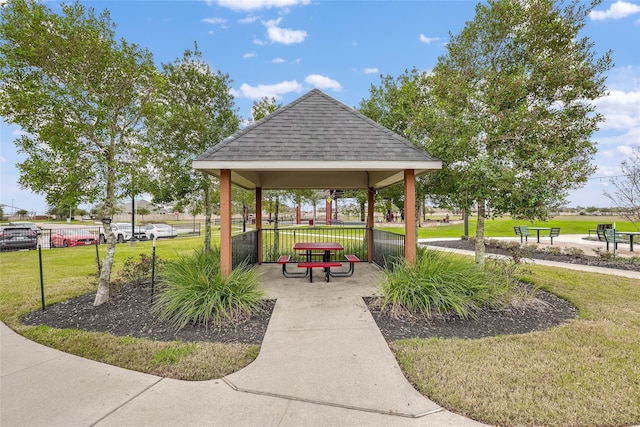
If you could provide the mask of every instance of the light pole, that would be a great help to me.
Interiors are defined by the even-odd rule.
[[[135,235],[135,195],[132,191],[131,208],[132,206],[131,217],[131,221],[132,231],[130,241],[136,241],[138,240]]]

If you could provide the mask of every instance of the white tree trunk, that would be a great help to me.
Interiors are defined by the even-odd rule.
[[[114,259],[116,243],[116,238],[111,228],[111,224],[103,224],[104,231],[107,242],[107,248],[105,258],[102,263],[102,266],[100,272],[100,276],[96,296],[94,302],[94,306],[98,306],[108,301],[109,299],[110,276]]]

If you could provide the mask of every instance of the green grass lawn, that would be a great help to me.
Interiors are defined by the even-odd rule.
[[[640,281],[612,276],[579,272],[533,265],[525,279],[574,303],[579,308],[580,318],[565,325],[540,332],[475,340],[453,339],[406,340],[394,343],[392,348],[410,381],[424,394],[449,410],[491,424],[504,425],[613,426],[640,424]],[[77,355],[136,370],[178,378],[202,380],[224,376],[245,366],[256,357],[259,347],[234,344],[189,343],[175,342],[162,343],[107,334],[20,325],[21,315],[40,308],[40,283],[37,251],[0,254],[0,319],[28,338]],[[43,251],[45,293],[48,304],[96,290],[97,272],[94,246]],[[615,222],[611,217],[576,217],[548,221],[541,226],[561,226],[561,233],[584,234],[599,223]],[[202,238],[158,240],[157,255],[168,260],[201,246]],[[138,242],[135,247],[125,244],[117,245],[115,271],[121,268],[126,258],[151,253],[151,242]],[[461,237],[462,223],[420,229],[420,237]],[[487,222],[487,237],[513,236],[513,226],[524,222],[501,219]],[[616,219],[618,229],[633,231],[632,225]],[[104,245],[99,249],[104,258]],[[403,228],[391,228],[400,233]]]
[[[485,220],[485,237],[515,237],[514,226],[525,225],[532,227],[561,227],[561,234],[579,234],[588,235],[588,230],[595,230],[598,223],[615,223],[618,231],[639,231],[632,223],[619,217],[607,216],[559,216],[545,222],[535,221],[514,220],[510,216],[492,220]],[[464,235],[464,223],[446,224],[442,223],[435,226],[426,226],[418,228],[418,238],[458,238]],[[477,221],[476,217],[469,217],[469,236],[475,236]],[[383,223],[379,226],[376,224],[376,228],[404,234],[404,227],[386,227]]]

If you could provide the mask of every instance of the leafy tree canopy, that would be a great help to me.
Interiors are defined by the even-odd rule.
[[[0,46],[0,113],[9,122],[19,125],[26,133],[15,141],[20,153],[27,154],[27,159],[18,165],[21,172],[20,184],[44,196],[50,205],[64,204],[73,205],[83,202],[105,201],[105,208],[112,209],[119,194],[128,194],[133,172],[140,170],[138,132],[142,108],[151,96],[155,71],[150,53],[133,44],[114,41],[114,26],[107,11],[99,15],[77,2],[71,5],[62,5],[62,14],[58,15],[38,1],[16,0],[4,4],[1,10],[0,37],[4,41]]]
[[[595,169],[591,162],[597,147],[591,137],[603,117],[596,113],[591,101],[606,94],[604,73],[612,66],[609,52],[596,60],[592,41],[579,35],[589,12],[599,1],[587,6],[576,0],[565,6],[563,1],[545,0],[528,1],[508,0],[493,0],[477,6],[475,19],[467,24],[460,34],[451,38],[446,55],[440,58],[432,73],[425,81],[432,99],[431,107],[423,115],[425,126],[430,130],[426,145],[430,152],[443,160],[443,170],[434,174],[428,184],[438,193],[440,203],[469,209],[474,204],[486,204],[494,215],[509,213],[518,218],[546,219],[550,208],[562,204],[570,189],[580,187]]]
[[[155,202],[169,202],[178,201],[184,204],[201,205],[205,216],[205,231],[204,244],[205,250],[209,250],[211,235],[211,216],[214,210],[214,206],[219,200],[213,177],[194,170],[192,164],[193,158],[214,146],[238,129],[240,120],[236,113],[233,97],[230,92],[231,81],[228,75],[213,70],[202,58],[202,54],[198,49],[196,43],[194,51],[186,50],[183,56],[172,63],[163,64],[162,81],[156,103],[147,116],[147,138],[151,143],[151,158],[155,167],[153,192]]]

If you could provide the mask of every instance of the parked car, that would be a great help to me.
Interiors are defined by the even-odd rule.
[[[42,231],[42,229],[36,224],[32,222],[16,221],[14,222],[10,222],[9,225],[11,226],[28,227],[38,235],[40,235]]]
[[[122,223],[111,223],[111,228],[114,233],[116,237],[116,241],[120,243],[124,242],[131,239],[131,228],[130,224]],[[100,243],[106,243],[106,236],[103,227],[100,227],[99,235]]]
[[[146,236],[144,231],[144,227],[140,225],[136,225],[135,228],[135,232],[133,233],[133,237],[140,240],[145,240]],[[132,235],[131,230],[131,223],[117,223],[118,228],[121,230],[125,231],[127,234]]]
[[[0,251],[16,250],[21,249],[36,249],[38,245],[38,237],[37,233],[27,226],[13,225],[4,226],[0,231]]]
[[[68,247],[90,245],[96,245],[98,242],[96,236],[86,229],[68,228],[56,230],[50,237],[50,247]]]
[[[172,238],[177,236],[177,233],[173,227],[173,226],[166,224],[147,224],[144,230],[145,235],[147,239],[162,238]]]

